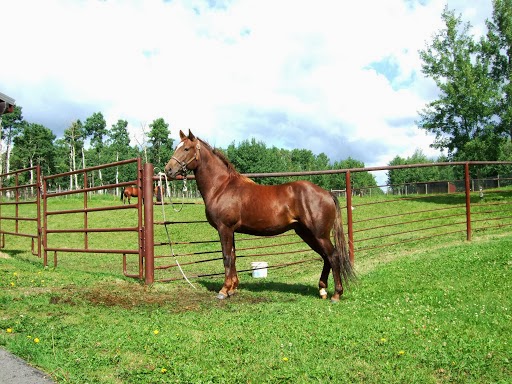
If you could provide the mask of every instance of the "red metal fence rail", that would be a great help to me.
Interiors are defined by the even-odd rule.
[[[251,178],[274,177],[300,177],[331,174],[345,174],[346,188],[345,224],[349,242],[351,259],[379,253],[394,246],[404,248],[407,243],[424,242],[435,237],[454,237],[460,239],[460,234],[469,241],[475,231],[512,226],[512,191],[501,201],[486,201],[480,197],[480,192],[471,189],[479,180],[470,177],[470,168],[489,164],[512,166],[512,162],[459,162],[347,169],[322,171],[245,174]],[[352,186],[353,174],[359,172],[381,172],[398,169],[421,167],[444,167],[442,166],[461,167],[464,177],[462,194],[453,192],[452,188],[447,188],[447,194],[394,196],[383,195],[383,199],[370,199],[353,195]],[[203,239],[183,239],[173,238],[170,245],[166,240],[155,242],[155,249],[164,249],[170,246],[177,252],[160,251],[154,255],[156,272],[176,270],[181,266],[186,267],[188,278],[222,275],[220,262],[222,258],[215,232],[211,232],[210,237]],[[266,243],[255,237],[248,238],[237,237],[237,258],[266,258],[310,251],[306,259],[283,263],[282,258],[271,266],[275,267],[317,260],[316,254],[308,249],[300,249],[300,245],[292,247],[291,244],[302,244],[300,239],[291,239],[295,234],[285,234],[286,240],[281,237],[269,239]],[[183,218],[163,221],[155,221],[155,225],[166,225],[171,227],[171,232],[178,234],[188,233],[187,226],[197,228],[200,223],[207,227],[207,220],[191,221]],[[371,215],[372,208],[377,204],[390,206],[393,213],[382,216]],[[176,272],[171,276],[156,278],[157,282],[177,280],[184,278]],[[413,206],[422,201],[428,201],[434,204],[433,208],[419,210]],[[245,247],[245,241],[257,241],[259,245],[252,247]],[[216,266],[209,267],[205,270],[199,270],[197,266],[210,264],[216,262]],[[487,198],[499,193],[499,189],[485,192]],[[175,259],[169,263],[164,261],[170,258]],[[396,218],[400,218],[400,224],[396,225]],[[395,223],[389,223],[393,219]]]

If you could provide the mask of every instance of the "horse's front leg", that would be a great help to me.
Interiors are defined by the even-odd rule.
[[[225,271],[225,279],[224,284],[217,296],[218,299],[224,299],[235,294],[239,281],[237,274],[235,263],[236,261],[234,233],[230,228],[218,228],[222,249],[223,259]]]

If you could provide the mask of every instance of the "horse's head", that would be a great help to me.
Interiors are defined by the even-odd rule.
[[[188,136],[186,135],[180,130],[180,135],[181,141],[176,148],[173,155],[165,167],[165,173],[171,178],[175,178],[178,174],[185,175],[188,170],[193,170],[197,167],[200,156],[200,141],[194,136],[190,130]]]

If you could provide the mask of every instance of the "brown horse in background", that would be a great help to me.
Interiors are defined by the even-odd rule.
[[[128,200],[128,204],[130,204],[130,201],[131,197],[137,197],[138,199],[138,188],[136,187],[126,187],[121,195],[121,199],[124,205],[126,200]],[[163,191],[163,187],[159,187],[157,185],[154,189],[154,194],[157,198],[157,202],[161,202],[163,198],[164,194]]]
[[[327,298],[328,273],[332,270],[336,290],[330,300],[338,302],[343,292],[343,282],[347,282],[355,276],[344,236],[338,199],[331,193],[308,181],[297,181],[279,185],[268,186],[260,185],[238,173],[224,155],[193,135],[189,130],[188,136],[180,131],[181,141],[164,170],[173,179],[179,174],[186,174],[188,170],[193,170],[197,186],[204,200],[207,220],[219,232],[225,269],[225,281],[216,298],[224,299],[234,294],[239,283],[235,263],[236,259],[234,232],[262,236],[273,236],[292,229],[316,252],[323,258],[324,263],[319,282],[320,297]],[[334,235],[334,245],[330,239],[331,230]]]
[[[121,195],[121,199],[123,202],[124,205],[126,200],[127,200],[129,205],[131,203],[130,201],[131,197],[138,197],[138,189],[137,187],[133,187],[129,186],[131,187],[126,187]]]

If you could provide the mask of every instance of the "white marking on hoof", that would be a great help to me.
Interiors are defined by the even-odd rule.
[[[328,294],[325,288],[321,288],[319,292],[320,295],[322,299],[326,299]]]
[[[217,299],[222,300],[226,299],[228,296],[223,293],[219,292],[216,297]]]

